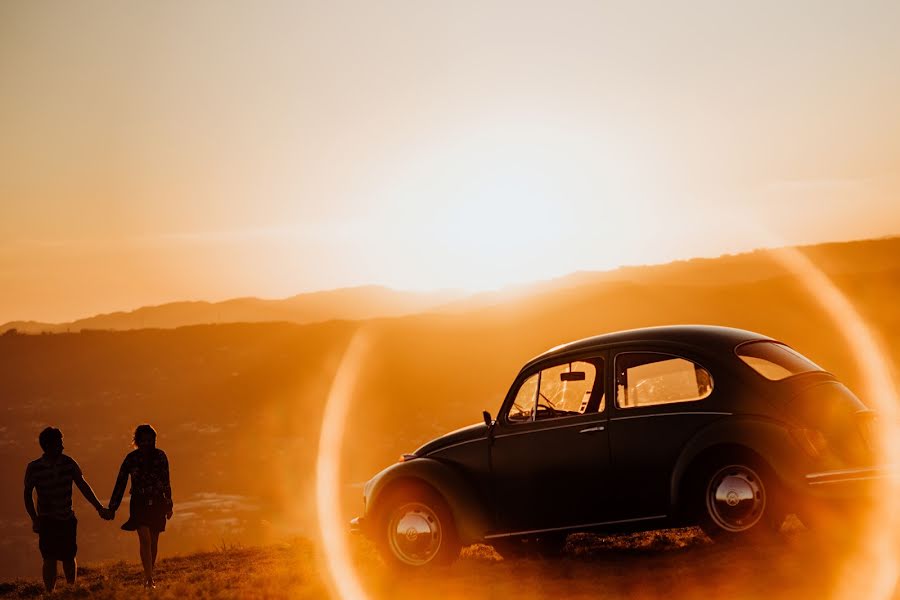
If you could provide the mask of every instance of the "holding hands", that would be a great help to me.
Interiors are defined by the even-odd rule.
[[[97,509],[100,517],[105,520],[109,521],[114,519],[115,515],[115,511],[109,508],[103,507]]]

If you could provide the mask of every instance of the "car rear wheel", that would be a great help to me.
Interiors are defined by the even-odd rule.
[[[708,468],[700,479],[700,488],[695,496],[701,529],[714,541],[732,541],[763,537],[778,531],[786,516],[781,507],[777,482],[768,469],[757,461],[743,459],[719,462]]]
[[[397,568],[419,568],[450,563],[458,557],[460,548],[452,515],[444,499],[430,488],[424,485],[404,485],[389,493],[383,504],[378,525],[376,543],[383,558],[389,566]]]

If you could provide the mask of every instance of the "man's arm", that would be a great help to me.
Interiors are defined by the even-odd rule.
[[[30,465],[26,470],[24,484],[24,500],[25,508],[33,524],[33,531],[37,532],[39,528],[38,516],[35,508],[33,495],[34,487]]]
[[[91,487],[80,472],[73,480],[73,481],[87,501],[99,512],[106,509],[105,508],[96,496]]]
[[[90,485],[86,481],[83,476],[83,472],[77,462],[70,458],[71,465],[74,470],[73,477],[73,482],[78,488],[85,498],[98,512],[105,511],[105,508],[96,496]]]

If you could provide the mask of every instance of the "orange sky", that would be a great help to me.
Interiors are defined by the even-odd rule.
[[[15,319],[59,320],[178,299],[217,299],[240,295],[285,296],[302,291],[373,282],[410,289],[453,287],[480,289],[589,269],[741,250],[762,244],[758,226],[789,244],[900,233],[900,4],[893,2],[755,2],[738,9],[721,3],[543,2],[257,2],[47,3],[22,0],[0,3],[0,322]]]

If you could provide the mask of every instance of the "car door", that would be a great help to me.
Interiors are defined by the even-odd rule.
[[[495,514],[499,532],[529,531],[577,525],[603,520],[609,464],[609,446],[606,409],[605,356],[596,354],[592,356],[552,360],[520,375],[498,417],[490,450],[491,473]],[[578,372],[586,375],[584,380],[576,379]]]
[[[682,449],[698,431],[709,424],[730,414],[722,410],[719,398],[721,391],[716,388],[712,372],[701,363],[702,359],[677,349],[642,346],[613,351],[613,390],[608,428],[610,442],[612,490],[610,496],[610,509],[617,519],[624,519],[666,516],[670,511],[670,492],[672,471]]]

